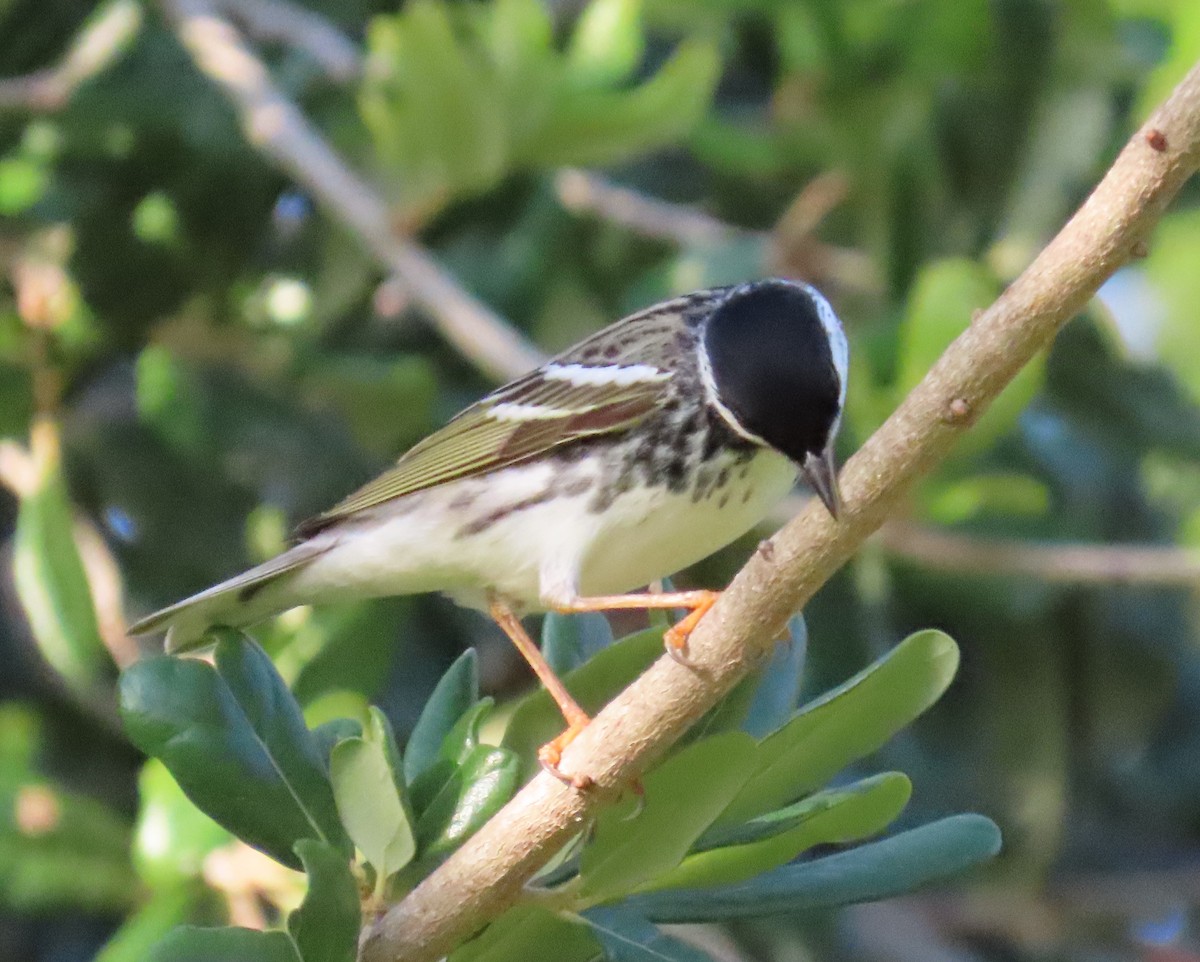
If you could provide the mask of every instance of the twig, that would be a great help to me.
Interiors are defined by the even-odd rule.
[[[686,246],[714,245],[726,243],[739,236],[766,236],[737,228],[694,208],[654,198],[627,187],[620,186],[595,173],[569,167],[560,171],[553,181],[560,203],[570,212],[591,214],[605,221],[621,226],[641,236]]]
[[[662,200],[617,184],[593,172],[572,168],[560,170],[553,183],[561,205],[575,214],[588,214],[625,228],[641,236],[686,247],[726,245],[740,239],[762,242],[763,272],[798,277],[821,284],[831,283],[850,290],[872,292],[879,287],[878,273],[870,257],[859,251],[827,244],[817,239],[814,232],[822,220],[842,199],[847,188],[843,176],[832,172],[816,177],[804,187],[772,231],[755,231],[734,226],[693,207]]]
[[[113,0],[82,27],[62,59],[56,66],[18,77],[0,79],[0,110],[23,110],[36,113],[57,111],[66,106],[75,92],[87,81],[114,63],[140,29],[142,20],[141,7],[135,0]]]
[[[257,40],[281,43],[304,52],[317,62],[331,79],[343,82],[354,79],[361,72],[362,58],[358,47],[328,20],[316,12],[282,0],[218,0],[219,6],[243,25],[248,33]]]
[[[1132,246],[1144,241],[1166,206],[1200,162],[1200,69],[1198,65],[1120,154],[1108,174],[1068,224],[994,304],[977,317],[842,472],[844,516],[836,523],[812,505],[774,537],[772,552],[756,552],[689,639],[689,667],[664,656],[614,699],[566,750],[560,766],[566,773],[587,773],[596,783],[595,791],[575,792],[547,773],[535,777],[517,797],[364,936],[363,962],[423,962],[440,958],[520,899],[524,882],[617,791],[637,776],[762,658],[787,621],[898,506],[916,478],[942,459],[960,435],[1022,368],[1090,298],[1104,279],[1129,259]]]
[[[877,540],[891,554],[932,569],[992,576],[1027,576],[1051,583],[1076,584],[1111,584],[1200,587],[1200,551],[1166,545],[1053,544],[1013,540],[984,539],[893,519],[878,531]]]
[[[236,107],[247,139],[317,199],[332,217],[353,233],[384,267],[394,272],[408,288],[416,302],[430,314],[443,336],[483,372],[499,380],[515,377],[540,363],[542,356],[510,324],[460,287],[422,248],[394,234],[385,201],[348,167],[307,120],[301,111],[276,88],[262,62],[250,51],[233,26],[216,12],[209,0],[162,0],[162,7],[200,70],[217,83]]]

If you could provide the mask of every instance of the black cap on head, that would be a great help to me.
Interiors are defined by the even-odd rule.
[[[702,339],[720,408],[745,433],[760,439],[801,465],[825,453],[841,411],[842,388],[829,323],[837,328],[835,336],[840,340],[841,330],[825,302],[819,303],[805,286],[782,281],[767,281],[737,289],[708,317]],[[823,320],[822,307],[830,315]]]

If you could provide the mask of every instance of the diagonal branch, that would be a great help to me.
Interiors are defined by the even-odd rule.
[[[524,883],[620,786],[633,779],[758,662],[786,622],[883,522],[918,476],[931,468],[1018,372],[1088,300],[1107,277],[1129,259],[1134,244],[1142,244],[1172,198],[1200,164],[1200,64],[1125,147],[1102,182],[1067,225],[996,302],[973,321],[890,418],[847,465],[841,476],[846,508],[841,522],[833,523],[818,506],[809,507],[773,538],[770,550],[756,553],[689,639],[690,668],[664,656],[610,703],[565,752],[560,766],[566,773],[585,772],[596,781],[596,791],[576,792],[549,775],[540,775],[443,865],[363,935],[362,962],[423,962],[438,959],[518,900]]]
[[[418,304],[431,315],[442,335],[465,357],[485,373],[499,380],[508,380],[536,366],[543,358],[510,324],[459,286],[421,247],[395,234],[386,202],[342,160],[296,106],[274,85],[266,68],[243,41],[235,28],[216,12],[209,0],[161,0],[161,5],[200,70],[221,87],[236,108],[248,141],[303,187],[371,252],[377,261],[399,277]]]
[[[133,0],[113,0],[101,7],[82,27],[57,65],[22,76],[0,78],[0,111],[13,110],[34,113],[59,111],[67,105],[77,90],[94,77],[114,64],[131,44],[140,29],[142,20],[141,7]]]

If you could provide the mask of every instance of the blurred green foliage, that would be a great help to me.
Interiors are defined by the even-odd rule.
[[[326,507],[491,384],[443,342],[358,241],[268,162],[216,85],[197,70],[158,4],[11,0],[0,4],[0,526],[8,575],[0,602],[0,959],[330,957],[345,951],[350,888],[335,851],[360,850],[359,883],[410,886],[510,795],[559,723],[543,694],[512,700],[527,680],[496,631],[436,598],[295,611],[254,632],[270,661],[230,638],[224,664],[142,662],[133,674],[181,672],[177,697],[139,708],[142,727],[119,724],[115,668],[138,655],[122,624],[276,551],[294,523]],[[275,81],[387,201],[396,228],[412,232],[456,278],[550,351],[666,294],[780,271],[813,281],[831,296],[850,330],[853,368],[842,456],[878,426],[939,351],[1025,265],[1082,198],[1144,115],[1200,56],[1200,7],[1189,0],[797,0],[688,0],[309,2],[306,7],[363,51],[359,76],[330,76],[305,42],[263,29],[229,0]],[[542,880],[624,897],[583,909],[583,922],[530,906],[503,918],[460,958],[556,943],[561,958],[701,957],[655,923],[721,918],[747,958],[863,959],[882,935],[947,959],[1142,958],[1154,951],[1197,952],[1196,901],[1175,882],[1200,856],[1200,664],[1194,594],[1188,587],[1047,581],[980,559],[949,571],[891,542],[870,544],[808,607],[811,645],[781,648],[771,672],[786,687],[743,685],[648,781],[646,823],[677,787],[670,764],[691,758],[711,808],[672,820],[633,858],[602,819],[591,849],[563,855]],[[1200,327],[1195,322],[1200,223],[1191,186],[1138,260],[1121,271],[912,496],[905,520],[967,546],[1024,542],[1200,548]],[[612,641],[603,621],[549,619],[542,637],[552,659],[597,707],[661,650],[652,631]],[[307,816],[247,826],[257,808],[223,792],[204,816],[169,737],[196,724],[233,739],[193,745],[192,763],[238,767],[294,751],[271,798],[305,798]],[[604,203],[565,197],[560,166],[589,166],[649,197],[695,206],[737,229],[643,237]],[[900,892],[982,857],[995,844],[991,823],[956,811],[981,811],[1004,829],[1005,853],[960,900],[907,901],[907,929],[829,905]],[[892,741],[886,738],[934,699],[952,673],[904,674],[913,639],[851,688],[836,687],[928,625],[960,640],[963,666],[938,706]],[[874,688],[841,737],[860,740],[826,758],[799,737],[818,711],[845,711]],[[754,736],[754,765],[771,739],[797,740],[744,783],[705,756]],[[720,586],[756,541],[750,538],[680,578]],[[287,934],[172,935],[174,926],[276,923],[291,912]],[[232,827],[311,876],[309,902],[299,876],[233,843]],[[356,801],[368,787],[394,800],[367,812]],[[879,830],[904,809],[888,839],[841,848]],[[806,910],[753,920],[746,908]],[[796,705],[835,692],[785,725]]]

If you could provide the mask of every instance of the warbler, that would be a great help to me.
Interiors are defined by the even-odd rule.
[[[464,605],[488,610],[513,641],[563,710],[568,729],[541,750],[540,760],[557,775],[562,749],[589,721],[548,666],[518,620],[522,614],[549,610],[571,612],[628,608],[685,608],[691,612],[666,633],[667,650],[682,653],[688,634],[718,596],[715,591],[629,592],[702,559],[755,527],[802,475],[835,518],[841,505],[833,452],[846,396],[848,347],[841,323],[825,297],[806,283],[772,279],[700,291],[664,301],[618,321],[470,406],[402,456],[391,469],[298,529],[298,543],[273,559],[145,618],[129,629],[137,634],[166,629],[168,651],[199,647],[213,625],[245,626],[295,606],[348,599],[442,591]]]

